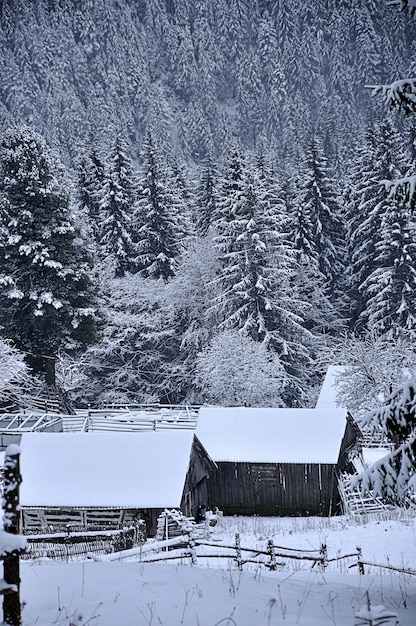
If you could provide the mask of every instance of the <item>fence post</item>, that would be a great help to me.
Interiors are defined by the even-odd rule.
[[[320,558],[319,562],[321,570],[324,572],[328,564],[328,560],[327,545],[325,544],[321,544],[320,551]]]
[[[19,459],[20,455],[20,450],[18,446],[11,445],[6,450],[4,466],[4,495],[3,499],[4,519],[4,530],[9,533],[18,536],[20,523],[18,507],[19,503],[19,487],[21,480]],[[18,591],[6,593],[3,600],[3,619],[5,623],[14,626],[21,626],[20,585],[20,563],[18,550],[11,555],[5,557],[3,565],[4,572],[3,576],[6,583],[15,586]]]
[[[240,536],[239,533],[235,533],[235,539],[236,559],[237,565],[239,570],[242,571],[243,567],[242,555],[241,550]]]
[[[356,547],[357,551],[357,559],[358,571],[360,575],[364,575],[365,573],[364,568],[364,564],[362,561],[362,551],[361,547],[358,546]]]
[[[190,551],[190,555],[191,565],[196,565],[197,563],[196,551],[195,550],[196,545],[194,540],[190,533],[188,533],[188,544]]]
[[[270,570],[275,570],[277,569],[277,565],[276,560],[273,542],[270,538],[267,545],[267,550],[269,554],[270,558],[269,566],[268,566]]]

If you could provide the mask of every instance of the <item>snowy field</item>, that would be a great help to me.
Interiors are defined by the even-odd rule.
[[[375,621],[359,621],[354,617],[367,606],[367,597],[372,605],[370,615],[375,616],[381,605],[398,616],[400,626],[414,626],[416,622],[416,576],[368,565],[364,576],[358,575],[356,567],[349,568],[354,559],[331,562],[324,573],[302,561],[290,562],[271,572],[255,564],[248,564],[241,573],[232,560],[198,560],[198,565],[191,566],[188,559],[175,564],[143,563],[133,558],[128,560],[108,562],[85,561],[68,563],[47,561],[35,562],[22,561],[21,570],[22,579],[23,625],[106,626],[272,626],[353,626],[357,624],[380,624]],[[329,557],[355,552],[357,544],[362,548],[363,560],[416,571],[416,518],[392,513],[389,517],[289,518],[230,517],[221,518],[217,526],[211,530],[210,542],[232,544],[238,531],[243,547],[264,547],[271,538],[275,544],[293,548],[316,549],[323,543],[327,544]],[[397,624],[396,617],[382,623]]]

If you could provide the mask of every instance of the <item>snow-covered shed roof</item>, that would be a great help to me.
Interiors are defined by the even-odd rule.
[[[337,463],[341,442],[345,431],[347,412],[343,409],[252,408],[240,407],[227,408],[219,407],[202,407],[199,414],[196,435],[214,461],[273,463],[279,462],[292,463],[326,463],[333,464]]]
[[[87,432],[69,433],[24,433],[21,442],[21,465],[22,483],[20,491],[20,500],[23,507],[33,506],[40,507],[75,507],[153,508],[176,507],[180,505],[193,439],[193,431],[149,431],[137,433],[91,433]]]
[[[345,366],[329,366],[326,373],[321,389],[316,405],[316,408],[348,408],[346,407],[342,407],[337,400],[337,388],[336,384],[337,376],[345,370]]]

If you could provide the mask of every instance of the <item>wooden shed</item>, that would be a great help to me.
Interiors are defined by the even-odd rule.
[[[148,535],[153,536],[156,530],[157,518],[165,508],[179,508],[183,499],[185,481],[187,492],[193,493],[193,478],[187,477],[194,437],[193,430],[177,430],[121,432],[34,433],[23,434],[21,444],[21,471],[23,478],[21,493],[22,529],[25,534],[40,532],[62,531],[69,527],[73,530],[115,529],[124,527],[139,519],[145,520]],[[204,480],[202,465],[199,471],[193,474],[194,478],[202,484]]]
[[[348,462],[347,450],[354,445],[356,433],[346,411],[342,409],[299,409],[202,407],[199,414],[196,435],[218,468],[207,480],[207,506],[216,506],[226,514],[253,515],[332,515],[340,512],[340,497],[338,491],[338,474]]]

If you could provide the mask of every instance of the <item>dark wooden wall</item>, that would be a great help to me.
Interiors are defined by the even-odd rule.
[[[337,464],[337,469],[339,473],[347,471],[354,473],[355,469],[350,465],[350,454],[353,449],[360,445],[362,434],[357,424],[349,413],[347,415],[347,422],[343,438],[341,443],[338,461]]]
[[[197,438],[195,436],[192,448],[182,497],[181,508],[184,514],[196,518],[198,506],[208,506],[208,489],[207,482],[211,474],[216,471],[216,467],[209,457]]]
[[[267,464],[220,462],[216,472],[212,472],[207,482],[208,492],[208,506],[216,506],[227,515],[262,515],[279,516],[332,515],[339,512],[339,498],[334,464],[301,464],[281,463]]]
[[[102,509],[68,508],[62,507],[60,508],[22,508],[22,528],[25,535],[37,533],[77,531],[106,530],[113,530],[131,526],[136,520],[144,520],[146,527],[147,536],[152,537],[156,534],[158,517],[164,509],[160,508],[154,509]]]

